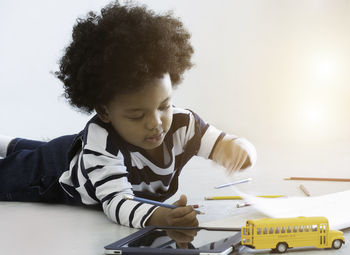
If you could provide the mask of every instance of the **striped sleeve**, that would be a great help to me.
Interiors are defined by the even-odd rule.
[[[224,132],[207,123],[202,119],[195,113],[187,110],[183,110],[189,114],[189,119],[187,128],[185,136],[185,143],[189,142],[194,136],[195,132],[200,132],[200,145],[198,150],[197,155],[207,159],[210,158],[212,150],[220,139],[224,136]]]
[[[200,146],[197,155],[208,159],[212,159],[212,154],[215,147],[218,143],[226,134],[222,131],[207,123],[203,120],[195,113],[190,111],[190,115],[187,133],[186,134],[186,142],[193,138],[195,132],[200,132],[201,134]],[[251,143],[245,138],[230,134],[230,137],[234,138],[236,144],[237,144],[247,152],[250,162],[250,167],[254,166],[256,162],[257,156],[256,150],[253,144]]]
[[[123,199],[123,193],[133,194],[131,185],[127,178],[128,175],[127,168],[124,163],[124,157],[120,149],[115,155],[106,151],[106,147],[108,136],[108,131],[96,124],[92,123],[89,126],[87,141],[83,149],[82,161],[80,165],[81,169],[87,176],[95,192],[96,199],[102,204],[103,210],[107,217],[114,222],[123,225],[136,228],[142,228],[156,207],[151,205]]]

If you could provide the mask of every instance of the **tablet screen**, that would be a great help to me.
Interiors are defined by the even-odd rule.
[[[156,228],[135,239],[130,242],[123,245],[122,247],[152,248],[187,249],[214,250],[219,248],[223,246],[234,246],[240,242],[240,232],[224,231],[213,231],[202,229],[185,230],[181,229],[170,229]]]

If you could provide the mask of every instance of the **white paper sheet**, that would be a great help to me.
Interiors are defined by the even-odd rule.
[[[271,198],[263,198],[250,195],[242,192],[235,188],[235,192],[244,198],[245,201],[253,205],[255,209],[270,217],[277,218],[307,216],[323,216],[328,218],[331,230],[343,229],[350,227],[350,190],[336,193],[333,193],[321,196],[313,197],[293,197]]]

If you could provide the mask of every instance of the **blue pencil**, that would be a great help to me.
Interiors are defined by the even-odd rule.
[[[168,204],[156,201],[143,198],[138,197],[131,194],[123,194],[123,198],[126,199],[140,202],[154,205],[167,208],[173,209],[177,208],[177,206],[170,204]],[[204,214],[203,212],[196,210],[195,210],[197,214]]]
[[[248,178],[246,179],[240,180],[233,182],[225,184],[220,185],[215,187],[217,189],[218,189],[234,185],[248,182],[252,180],[252,178]]]

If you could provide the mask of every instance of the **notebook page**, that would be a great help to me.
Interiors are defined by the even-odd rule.
[[[330,229],[337,230],[350,227],[350,190],[320,196],[310,197],[293,197],[271,198],[264,198],[258,197],[244,193],[235,188],[235,190],[239,195],[243,197],[245,201],[253,205],[256,210],[270,217],[277,218],[307,216],[323,216],[328,218],[330,226]]]

